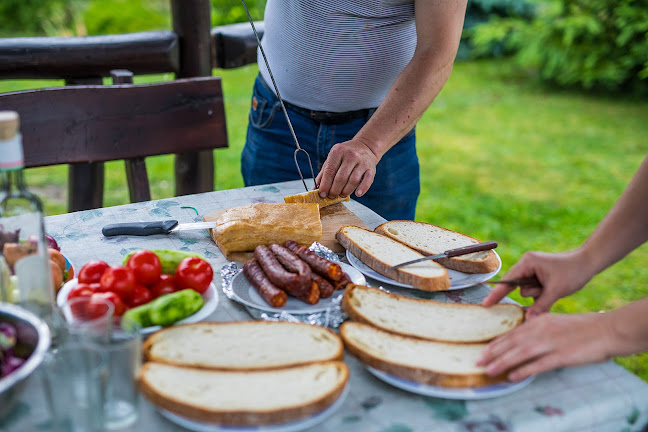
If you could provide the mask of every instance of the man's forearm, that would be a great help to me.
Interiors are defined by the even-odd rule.
[[[630,355],[648,350],[648,296],[613,311],[606,313],[604,318],[612,331],[613,340],[611,345],[613,352],[609,353],[611,357]]]

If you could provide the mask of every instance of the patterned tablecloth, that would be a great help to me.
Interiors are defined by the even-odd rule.
[[[452,400],[418,395],[394,387],[375,377],[349,354],[344,359],[350,369],[350,391],[340,408],[321,423],[307,430],[316,432],[333,431],[373,431],[378,432],[441,431],[639,431],[648,429],[648,384],[611,361],[587,366],[564,369],[543,374],[521,389],[508,395],[482,400]],[[300,181],[214,192],[46,217],[46,230],[58,240],[63,253],[78,268],[91,259],[100,259],[112,264],[120,263],[128,252],[138,249],[175,249],[198,252],[206,257],[213,266],[219,294],[219,305],[207,320],[226,321],[251,319],[245,308],[225,296],[220,288],[220,269],[228,263],[205,231],[184,231],[176,234],[145,237],[102,237],[101,228],[109,223],[165,219],[177,219],[182,222],[201,221],[203,215],[215,210],[258,202],[283,202],[283,196],[300,192],[303,188]],[[30,379],[23,397],[9,416],[0,422],[0,431],[46,431],[50,429],[41,383],[42,378],[37,372]],[[128,430],[137,431],[172,431],[185,429],[164,418],[151,404],[142,398],[138,422]],[[438,300],[456,302],[479,302],[490,288],[482,284],[473,287],[431,295]],[[352,201],[345,204],[372,229],[385,220],[359,203]],[[370,285],[381,285],[376,280],[368,280]],[[382,284],[387,289],[395,288]]]

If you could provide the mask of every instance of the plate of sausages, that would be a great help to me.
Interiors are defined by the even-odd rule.
[[[256,246],[253,259],[244,262],[243,271],[234,276],[231,287],[234,301],[256,309],[271,312],[284,312],[294,314],[309,314],[325,311],[333,304],[333,300],[341,295],[347,284],[367,284],[363,274],[348,264],[333,262],[318,255],[306,247],[293,241],[287,241],[283,245],[277,244]]]

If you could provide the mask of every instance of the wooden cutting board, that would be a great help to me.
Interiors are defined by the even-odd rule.
[[[335,238],[336,232],[343,226],[348,225],[352,225],[368,229],[368,226],[356,215],[342,203],[338,203],[330,206],[325,207],[320,210],[320,216],[322,224],[322,238],[320,243],[337,253],[344,253],[344,248],[339,244]],[[231,252],[224,255],[230,261],[244,261],[253,258],[252,250],[249,252]],[[203,221],[216,221],[228,209],[220,209],[209,213],[203,217]]]

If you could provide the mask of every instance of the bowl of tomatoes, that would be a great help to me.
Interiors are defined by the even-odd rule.
[[[163,296],[187,289],[191,289],[199,293],[203,298],[204,302],[200,310],[178,322],[195,322],[206,318],[217,307],[218,295],[213,282],[213,270],[208,261],[196,254],[179,251],[159,250],[138,250],[126,256],[121,264],[113,265],[101,260],[93,260],[86,263],[79,269],[77,278],[66,283],[57,295],[57,303],[60,307],[71,298],[86,296],[105,299],[113,303],[115,317],[120,317],[130,309],[145,305]],[[160,326],[145,327],[144,332],[156,331]]]

